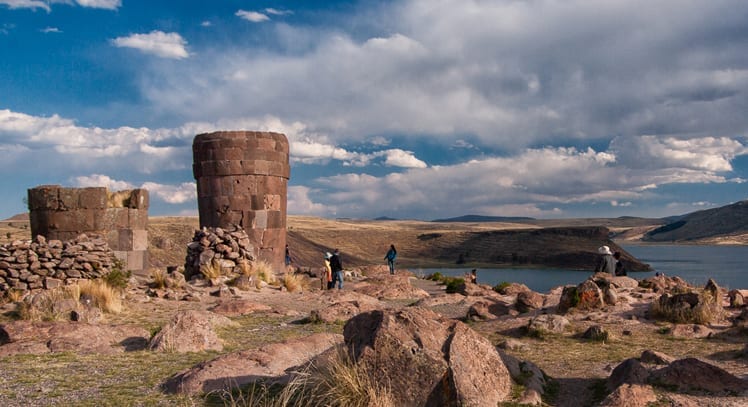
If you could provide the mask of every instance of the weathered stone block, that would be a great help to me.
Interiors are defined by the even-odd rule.
[[[59,204],[58,210],[74,210],[79,208],[79,200],[80,190],[73,188],[60,188],[58,192]]]
[[[252,228],[259,229],[263,229],[267,228],[268,212],[263,210],[256,210],[251,212],[250,224]]]
[[[147,230],[143,229],[132,229],[132,250],[137,250],[135,251],[143,250],[143,251],[148,249],[148,234]]]
[[[79,195],[79,207],[83,209],[106,209],[107,205],[107,189],[104,187],[89,187],[87,188],[81,188]]]
[[[30,210],[32,211],[40,209],[46,209],[57,210],[59,207],[59,200],[58,198],[60,186],[56,185],[43,185],[45,186],[40,186],[27,190],[28,198],[28,205]]]
[[[127,227],[134,229],[147,229],[148,223],[148,211],[143,209],[126,209],[128,214],[128,219],[129,219]]]
[[[130,229],[118,229],[117,232],[118,237],[116,246],[112,246],[111,245],[112,249],[127,251],[133,250],[133,231]]]
[[[271,229],[280,229],[284,227],[284,218],[282,213],[278,210],[269,210],[264,212],[267,212],[266,228]]]
[[[127,252],[127,258],[126,262],[128,270],[135,271],[139,271],[148,269],[148,256],[146,250],[135,250]]]

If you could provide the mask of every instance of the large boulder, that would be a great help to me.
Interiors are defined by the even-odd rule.
[[[589,279],[577,286],[577,294],[579,298],[576,308],[582,310],[601,309],[605,304],[603,294],[603,292],[595,281]]]
[[[496,319],[501,316],[510,314],[511,310],[511,305],[501,301],[493,300],[478,300],[470,306],[467,312],[467,319],[475,321]]]
[[[72,352],[82,354],[98,353],[109,354],[145,348],[150,333],[143,328],[131,325],[100,325],[78,322],[44,322],[14,321],[0,326],[0,356],[8,356],[18,354],[40,354],[56,352]]]
[[[523,284],[519,283],[510,283],[507,285],[499,288],[499,293],[506,295],[516,295],[522,292],[527,291],[531,291],[530,288]]]
[[[737,377],[726,371],[718,367],[694,358],[687,358],[674,361],[667,366],[653,372],[650,379],[655,384],[671,388],[676,388],[680,391],[686,392],[693,391],[704,391],[714,393],[740,393],[748,390],[748,381]]]
[[[258,349],[245,350],[220,356],[216,358],[199,364],[175,375],[162,384],[161,388],[170,393],[197,394],[220,390],[226,390],[255,382],[260,380],[284,382],[295,368],[304,365],[318,355],[343,342],[343,335],[327,333],[318,333],[309,336],[264,346]]]
[[[548,334],[563,334],[570,324],[569,320],[562,316],[550,314],[544,314],[535,317],[529,320],[526,329],[528,335],[533,336],[541,337]]]
[[[509,397],[511,386],[511,378],[497,351],[489,341],[458,321],[447,319],[427,309],[413,307],[400,310],[378,310],[361,314],[349,320],[344,329],[345,343],[354,360],[368,369],[374,381],[388,386],[398,406],[449,405],[493,406]]]
[[[636,358],[631,358],[625,360],[613,369],[606,383],[608,389],[612,391],[613,390],[624,384],[647,384],[650,373],[648,369]]]
[[[528,290],[529,291],[522,291],[517,294],[516,303],[516,309],[521,313],[525,313],[534,310],[542,308],[544,301],[544,296],[536,292]]]
[[[223,350],[223,344],[213,329],[231,325],[235,323],[223,316],[207,311],[188,310],[177,313],[151,340],[148,348],[152,350],[172,352],[198,352],[211,350],[218,351]]]

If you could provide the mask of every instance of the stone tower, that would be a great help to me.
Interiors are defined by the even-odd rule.
[[[193,142],[193,173],[197,182],[199,217],[200,226],[228,228],[234,226],[243,228],[249,236],[255,248],[255,257],[268,262],[277,270],[282,269],[286,239],[287,184],[290,175],[289,156],[289,144],[285,135],[270,132],[234,131],[220,131],[196,136]]]
[[[48,239],[71,240],[82,234],[94,234],[105,238],[109,247],[123,263],[126,269],[136,272],[144,272],[149,266],[147,254],[148,238],[147,232],[149,199],[148,190],[140,189],[110,192],[104,187],[74,188],[64,188],[58,185],[42,185],[28,190],[28,205],[30,213],[30,223],[32,238],[41,235]]]

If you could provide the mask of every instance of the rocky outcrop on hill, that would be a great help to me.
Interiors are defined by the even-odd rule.
[[[0,293],[13,289],[22,291],[31,290],[52,289],[66,284],[68,280],[74,281],[78,279],[92,279],[101,277],[109,273],[115,265],[115,258],[106,241],[98,236],[89,236],[82,234],[75,239],[67,241],[53,240],[47,241],[41,234],[33,240],[17,241],[0,246]]]
[[[247,234],[243,229],[225,230],[221,228],[204,228],[194,232],[193,240],[187,246],[184,275],[188,280],[194,276],[201,274],[201,267],[217,264],[221,269],[223,274],[238,273],[236,269],[242,261],[250,262],[254,261],[254,249]]]
[[[497,351],[489,341],[459,321],[449,320],[427,309],[413,307],[400,310],[386,311],[379,310],[361,314],[349,320],[344,329],[345,343],[355,362],[366,367],[375,382],[388,385],[395,405],[413,406],[420,405],[454,405],[493,406],[509,397],[511,386],[511,378]]]

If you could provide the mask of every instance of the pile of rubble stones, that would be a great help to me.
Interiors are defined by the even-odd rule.
[[[13,289],[17,290],[30,291],[44,289],[51,289],[64,285],[69,281],[76,281],[80,279],[93,279],[101,277],[109,273],[115,265],[115,258],[114,253],[109,247],[105,239],[98,236],[81,234],[75,239],[66,241],[56,240],[48,240],[39,234],[34,240],[17,240],[7,244],[0,245],[0,293]]]
[[[239,273],[236,269],[242,261],[254,262],[254,248],[246,232],[242,229],[226,230],[217,227],[215,228],[204,228],[195,231],[192,242],[187,245],[187,255],[185,261],[185,269],[184,273],[186,280],[201,274],[201,267],[211,265],[215,263],[219,264],[224,274]]]

